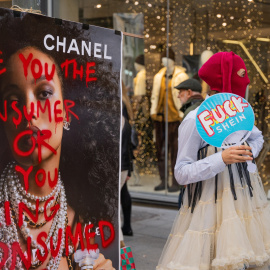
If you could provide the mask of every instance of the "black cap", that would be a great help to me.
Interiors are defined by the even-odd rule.
[[[175,88],[179,90],[182,89],[186,90],[191,89],[193,91],[200,92],[201,94],[202,89],[201,85],[199,81],[195,79],[188,79],[184,81],[175,87]]]
[[[144,60],[144,55],[142,54],[138,56],[137,56],[135,60],[135,63],[137,63],[141,65],[145,65]]]

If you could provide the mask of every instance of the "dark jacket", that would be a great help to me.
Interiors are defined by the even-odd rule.
[[[183,120],[189,112],[197,108],[204,100],[202,96],[200,95],[196,95],[191,97],[190,97],[186,103],[182,105],[181,109],[180,109],[184,114]]]
[[[132,153],[131,134],[131,126],[126,118],[125,117],[125,121],[124,126],[122,130],[122,144],[121,163],[121,171],[127,170],[129,170],[129,175],[133,168],[132,163]]]

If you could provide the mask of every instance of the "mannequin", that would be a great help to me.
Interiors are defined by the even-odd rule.
[[[177,96],[178,96],[178,90],[174,88],[183,81],[189,78],[183,67],[177,66],[175,64],[175,53],[169,48],[169,58],[166,57],[166,50],[162,55],[162,62],[165,67],[160,70],[154,77],[153,87],[151,99],[151,110],[150,112],[152,120],[154,120],[154,124],[156,135],[156,144],[158,163],[159,172],[162,183],[155,187],[155,191],[164,190],[165,188],[165,160],[163,148],[165,141],[165,122],[168,121],[168,150],[170,151],[171,163],[171,167],[173,178],[172,184],[168,189],[169,192],[175,192],[179,190],[179,186],[174,176],[174,168],[176,160],[178,147],[177,137],[180,121],[183,116],[183,113],[179,111],[181,103]],[[165,115],[166,111],[166,76],[167,66],[168,68],[168,117]]]
[[[139,55],[135,60],[134,66],[137,73],[136,77],[134,79],[134,96],[138,96],[145,95],[146,93],[146,84],[145,82],[146,78],[146,74],[144,62],[144,55]]]
[[[206,50],[202,52],[200,60],[200,67],[209,60],[209,59],[213,54],[213,52],[209,50]],[[205,99],[210,89],[209,85],[204,81],[202,81],[202,95],[204,99]]]
[[[173,74],[174,70],[175,63],[174,60],[171,59],[166,57],[162,57],[162,62],[163,66],[167,68],[168,70],[169,71],[165,73],[168,73],[169,76]]]

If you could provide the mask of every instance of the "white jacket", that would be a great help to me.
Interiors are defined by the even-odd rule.
[[[134,80],[134,96],[142,95],[146,95],[146,71],[147,70],[143,69],[142,70],[138,72],[136,78]],[[135,82],[136,80],[136,84]]]
[[[177,110],[181,110],[180,109],[182,105],[178,96],[179,91],[175,88],[173,88],[185,80],[189,79],[188,75],[185,73],[186,69],[182,67],[178,66],[175,66],[174,71],[171,82],[171,88],[174,104]],[[152,93],[151,98],[151,107],[150,114],[152,115],[157,114],[157,110],[159,99],[161,85],[162,79],[166,72],[166,67],[164,67],[154,76]],[[179,111],[179,116],[183,118],[183,113]]]

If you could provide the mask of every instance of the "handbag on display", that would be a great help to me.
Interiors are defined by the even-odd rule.
[[[121,270],[136,270],[133,255],[130,247],[123,247],[120,252],[121,262]]]

